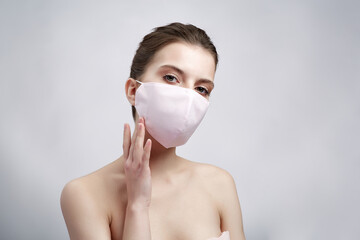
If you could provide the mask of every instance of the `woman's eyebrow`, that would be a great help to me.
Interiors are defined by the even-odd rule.
[[[199,79],[199,80],[195,82],[200,83],[207,84],[211,85],[212,88],[214,88],[214,82],[210,80],[206,79]]]
[[[170,68],[182,75],[184,75],[184,71],[175,66],[171,65],[163,65],[159,68]]]

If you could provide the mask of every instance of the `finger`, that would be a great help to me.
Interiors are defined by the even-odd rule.
[[[149,138],[146,142],[143,153],[143,159],[142,157],[143,165],[144,166],[149,166],[149,161],[151,153],[151,149],[152,143],[150,139]]]
[[[131,140],[131,133],[130,126],[128,124],[124,124],[123,141],[123,153],[125,161],[127,158],[128,160],[130,146]]]
[[[135,124],[135,127],[132,138],[131,139],[131,145],[133,145],[135,141],[138,129]]]
[[[135,143],[137,138],[138,132],[138,125],[135,125],[135,131],[134,129],[133,135],[131,139],[131,145],[129,151],[130,160],[132,163],[135,158],[133,157],[134,153]],[[141,116],[138,121],[138,123],[141,122],[139,123],[143,122],[143,118]]]
[[[142,120],[143,125],[144,123],[145,129],[146,131],[145,119],[143,117],[141,118]]]
[[[139,123],[138,126],[138,131],[134,147],[134,152],[133,156],[134,158],[134,162],[135,166],[140,166],[142,160],[143,152],[143,146],[145,133],[144,129],[144,125],[141,123]]]
[[[135,124],[135,129],[133,133],[133,135],[131,139],[131,144],[129,152],[129,158],[131,162],[132,162],[134,158],[133,159],[134,147],[137,136],[138,128]]]

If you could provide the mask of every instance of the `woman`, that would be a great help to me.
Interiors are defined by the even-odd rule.
[[[124,125],[123,148],[123,156],[106,166],[86,176],[71,181],[64,187],[61,198],[61,206],[71,239],[168,240],[176,239],[189,240],[226,239],[239,240],[245,239],[243,231],[241,211],[234,181],[231,175],[224,170],[214,166],[190,161],[176,155],[176,146],[184,144],[194,131],[202,119],[207,109],[209,96],[214,86],[214,77],[218,59],[215,47],[204,31],[192,25],[175,23],[157,28],[151,33],[145,36],[134,57],[130,76],[125,85],[126,96],[131,105],[136,126],[132,137],[128,123]]]

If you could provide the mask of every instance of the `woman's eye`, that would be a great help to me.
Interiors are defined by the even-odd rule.
[[[211,95],[210,94],[208,90],[206,88],[202,87],[196,87],[195,89],[201,94],[207,96]]]
[[[167,74],[168,75],[164,75],[163,78],[165,81],[173,83],[178,82],[177,78],[175,76]]]

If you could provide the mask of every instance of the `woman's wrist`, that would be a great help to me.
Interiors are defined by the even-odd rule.
[[[146,204],[133,202],[129,202],[127,205],[127,211],[138,212],[145,212],[143,211],[148,212],[149,210],[149,206]]]
[[[139,239],[146,240],[151,240],[150,222],[149,215],[149,209],[146,205],[138,203],[128,203],[126,211],[126,214],[123,233],[123,240],[135,240]]]

